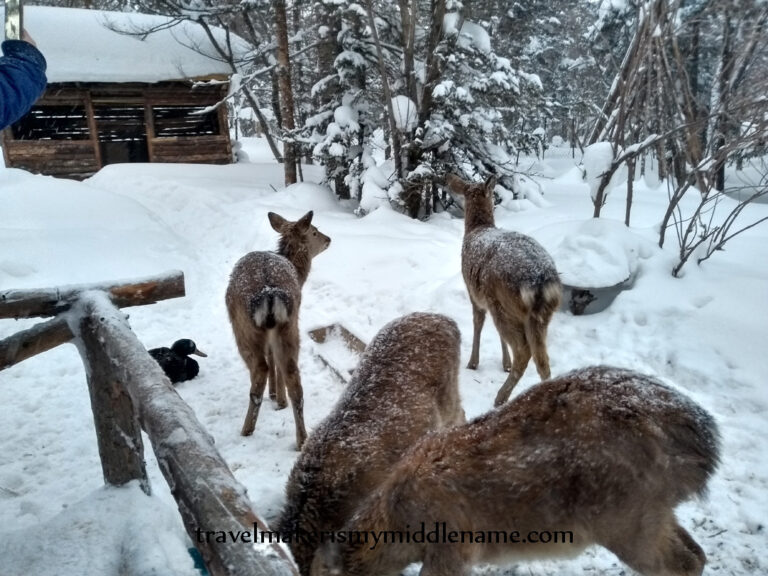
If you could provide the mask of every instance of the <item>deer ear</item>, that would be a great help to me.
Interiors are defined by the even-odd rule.
[[[445,181],[446,185],[450,191],[456,194],[460,195],[464,195],[468,187],[467,183],[453,173],[450,173],[446,175]]]
[[[496,176],[489,176],[484,184],[486,191],[493,192],[497,183],[497,179]]]
[[[296,223],[298,230],[302,232],[306,232],[309,228],[311,224],[313,216],[313,211],[310,211],[300,219]]]
[[[286,219],[277,214],[273,212],[268,212],[268,218],[271,226],[277,233],[282,233],[284,229],[286,224],[288,223]]]

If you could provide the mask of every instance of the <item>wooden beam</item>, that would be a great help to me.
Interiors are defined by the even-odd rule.
[[[83,309],[92,326],[95,336],[132,399],[142,427],[150,439],[160,467],[176,500],[188,534],[200,551],[211,576],[297,576],[297,571],[284,550],[275,544],[255,544],[241,542],[218,542],[213,538],[205,539],[205,531],[212,531],[239,534],[267,531],[268,527],[253,511],[244,487],[234,478],[226,463],[216,449],[212,438],[198,421],[193,411],[181,398],[165,376],[157,363],[147,354],[121,312],[112,306],[104,293],[92,292],[82,296]]]
[[[90,139],[89,140],[93,148],[93,156],[97,169],[102,169],[103,163],[98,128],[96,123],[93,102],[90,93],[87,92],[84,97],[86,113],[88,122]]]
[[[126,281],[121,283],[103,283],[34,290],[11,290],[0,293],[0,318],[14,318],[54,316],[70,308],[82,292],[94,290],[107,292],[113,304],[118,307],[125,307],[152,304],[162,300],[185,296],[185,291],[183,271],[174,271],[162,275]]]
[[[14,141],[12,131],[10,127],[6,127],[0,131],[0,143],[3,153],[4,162],[6,166],[10,166],[10,161],[7,147],[9,142]]]
[[[105,482],[110,485],[119,486],[138,479],[143,491],[149,495],[151,491],[145,465],[141,431],[132,400],[126,388],[126,381],[130,379],[132,367],[130,360],[125,358],[116,359],[104,344],[103,337],[104,318],[93,312],[93,307],[85,307],[79,321],[79,349],[85,366],[100,459]],[[106,298],[103,292],[101,298]]]
[[[0,371],[23,361],[33,356],[49,350],[61,344],[71,341],[74,336],[66,320],[60,316],[51,320],[37,324],[31,328],[19,332],[0,341]]]

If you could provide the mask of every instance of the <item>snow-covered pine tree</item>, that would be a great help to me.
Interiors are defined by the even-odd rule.
[[[437,51],[444,56],[444,68],[441,79],[433,87],[433,109],[424,124],[423,148],[434,151],[432,170],[440,174],[449,169],[459,173],[466,179],[485,178],[494,173],[502,185],[511,190],[515,188],[514,182],[517,154],[521,152],[535,152],[540,142],[536,132],[544,105],[542,85],[539,77],[514,66],[510,60],[500,56],[494,51],[490,35],[484,26],[464,18],[459,3],[449,1],[449,9],[444,18],[444,32]]]
[[[377,124],[377,119],[370,114],[378,107],[372,102],[376,95],[368,92],[368,69],[375,60],[366,30],[364,11],[360,5],[346,0],[317,0],[313,6],[314,33],[318,42],[315,82],[311,90],[313,114],[308,118],[304,128],[305,138],[312,147],[313,157],[326,168],[326,177],[339,198],[360,198],[365,158],[366,144]]]
[[[388,157],[392,165],[385,171],[392,174],[387,192],[389,200],[413,217],[431,214],[438,202],[435,183],[448,169],[466,178],[484,178],[493,173],[509,188],[513,188],[517,151],[527,150],[535,138],[525,135],[525,119],[542,104],[540,82],[537,76],[515,68],[508,59],[498,56],[493,50],[490,35],[485,27],[464,17],[464,5],[456,0],[407,1],[384,1],[366,3],[377,33],[374,42],[381,53],[373,85],[381,88],[386,112],[390,118],[386,136],[392,147]],[[517,113],[521,121],[514,125],[507,125],[501,111]],[[390,102],[384,94],[385,87],[390,93]]]

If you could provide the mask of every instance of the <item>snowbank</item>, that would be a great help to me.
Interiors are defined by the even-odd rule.
[[[594,218],[585,221],[579,225],[574,232],[567,234],[553,254],[562,282],[569,286],[580,288],[611,287],[623,282],[636,274],[640,258],[648,258],[652,253],[652,246],[648,241],[634,233],[621,222],[600,218]]]

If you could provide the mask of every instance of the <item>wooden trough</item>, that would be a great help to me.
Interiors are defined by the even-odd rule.
[[[324,345],[337,338],[347,349],[351,353],[355,356],[355,366],[357,363],[357,358],[365,351],[366,344],[341,324],[335,323],[330,325],[310,330],[308,334],[313,341],[319,344]],[[328,350],[321,349],[316,351],[316,355],[334,374],[343,383],[348,383],[352,375],[352,368],[342,366],[338,359]]]

